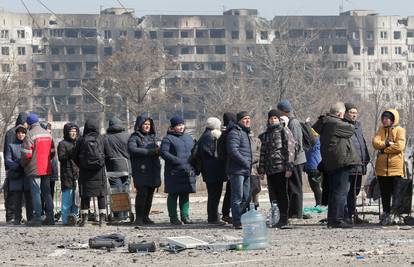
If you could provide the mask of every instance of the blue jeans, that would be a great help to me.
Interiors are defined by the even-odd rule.
[[[33,219],[40,220],[42,211],[42,206],[41,202],[42,196],[44,200],[46,208],[45,209],[47,218],[54,218],[54,213],[53,200],[51,195],[50,186],[50,177],[46,176],[42,176],[40,177],[35,177],[31,178],[31,190],[33,209],[34,210]]]
[[[247,207],[250,196],[250,177],[241,175],[230,175],[231,187],[231,208],[233,221],[233,225],[240,225],[241,223],[240,219],[242,215]]]
[[[328,215],[328,224],[333,225],[337,224],[346,219],[347,199],[348,193],[350,188],[349,173],[349,168],[341,168],[332,173],[329,174],[329,192]]]
[[[79,209],[80,208],[75,205],[75,190],[73,189],[66,189],[62,191],[62,201],[61,208],[62,218],[62,222],[65,226],[68,222],[68,219],[69,215],[73,215],[77,217],[79,213]]]

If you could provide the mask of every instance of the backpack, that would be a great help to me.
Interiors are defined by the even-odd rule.
[[[81,152],[79,156],[80,166],[81,168],[89,170],[98,170],[105,166],[105,156],[101,148],[102,144],[103,143],[99,142],[98,138],[91,136],[86,136],[82,143]]]
[[[317,139],[313,136],[312,132],[312,128],[308,123],[299,121],[301,127],[302,135],[302,145],[301,145],[305,152],[309,151],[317,142]],[[293,118],[289,120],[288,127],[290,126],[291,121],[295,119],[297,120],[297,118]],[[300,147],[297,147],[297,152],[299,148]]]
[[[302,145],[305,152],[309,151],[313,146],[317,144],[317,140],[313,134],[312,132],[312,128],[308,123],[304,122],[300,122],[301,127],[302,131]]]
[[[189,163],[192,167],[193,168],[196,175],[200,175],[202,167],[202,161],[200,157],[198,152],[199,150],[199,145],[197,139],[196,141],[195,139],[194,144],[191,150],[191,154],[189,159]]]

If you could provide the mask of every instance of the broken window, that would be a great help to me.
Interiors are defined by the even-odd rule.
[[[123,30],[119,31],[119,37],[127,37],[127,31],[126,30]]]
[[[375,53],[375,47],[368,47],[368,55],[374,55]]]
[[[176,36],[175,37],[175,32],[173,31],[164,31],[163,33],[163,37],[166,38],[175,38]]]
[[[62,29],[51,29],[50,32],[50,37],[63,37],[63,34],[64,30]]]
[[[193,66],[194,70],[204,70],[204,64],[200,62],[195,62]]]
[[[268,32],[266,31],[262,31],[261,30],[260,35],[261,40],[267,40],[268,38]]]
[[[232,56],[239,56],[239,51],[240,53],[239,48],[239,47],[232,47]]]
[[[280,39],[280,32],[278,31],[276,31],[275,30],[274,35],[276,39]]]
[[[157,31],[151,31],[149,32],[150,38],[151,39],[157,39]]]
[[[347,54],[347,46],[345,45],[333,45],[332,50],[334,54]]]
[[[218,45],[216,46],[215,47],[215,54],[225,54],[226,52],[226,47],[223,45]]]
[[[407,31],[407,38],[414,38],[414,31]],[[1,35],[0,33],[0,37],[1,39]]]
[[[253,31],[250,30],[246,30],[246,39],[249,40],[254,39],[254,36]]]
[[[8,39],[9,37],[9,31],[7,30],[0,30],[0,38],[3,39]]]
[[[57,62],[56,64],[51,64],[51,67],[52,71],[56,72],[54,71],[60,71],[60,66]]]
[[[346,38],[347,34],[347,31],[343,29],[344,30],[336,30],[335,33],[335,37],[339,39],[342,38]]]
[[[210,69],[214,71],[224,71],[225,69],[225,63],[223,62],[214,62],[216,63],[211,63],[210,65]]]
[[[185,71],[189,71],[190,69],[190,64],[188,63],[181,63],[181,70]]]
[[[76,71],[80,69],[80,64],[78,63],[67,63],[66,66],[68,72],[72,72]]]
[[[86,71],[96,71],[97,69],[97,62],[86,62]]]
[[[225,30],[223,29],[210,29],[210,38],[225,38]]]
[[[182,47],[181,50],[181,54],[191,54],[192,52],[192,51],[191,47]]]
[[[366,34],[366,39],[369,40],[373,40],[374,38],[374,32],[372,31],[367,31]]]
[[[25,47],[18,47],[18,55],[25,55],[26,54],[26,50]]]
[[[196,54],[205,54],[207,51],[207,47],[197,46],[196,49]]]
[[[354,40],[360,40],[360,35],[359,31],[353,31],[351,34],[351,38]]]
[[[35,85],[36,87],[47,88],[49,87],[49,80],[43,79],[36,79],[35,81]]]
[[[112,37],[111,31],[109,30],[104,30],[104,39],[111,39]]]
[[[81,29],[80,34],[81,32],[81,37],[86,38],[95,38],[97,35],[97,30],[95,29]]]
[[[39,38],[43,36],[43,31],[40,29],[33,29],[32,33],[33,37],[39,37]]]
[[[190,38],[191,34],[190,36],[190,31],[181,31],[180,34],[181,38]]]
[[[138,30],[136,31],[134,31],[134,38],[137,39],[141,39],[142,37],[142,31]]]
[[[321,30],[319,33],[319,39],[331,39],[332,35],[330,34],[332,34],[330,30]]]
[[[408,50],[410,53],[414,53],[414,45],[408,45]]]
[[[36,71],[40,71],[41,72],[45,71],[45,65],[46,67],[45,63],[37,63],[36,66]]]
[[[104,56],[111,56],[112,54],[112,47],[104,47]]]
[[[72,96],[69,96],[68,99],[68,104],[71,105],[75,105],[76,103],[76,97]],[[75,121],[73,120],[72,120],[70,121]]]
[[[17,30],[17,35],[19,39],[24,39],[25,37],[25,30]]]
[[[401,38],[401,31],[394,31],[394,40],[400,40]]]
[[[60,48],[58,47],[51,47],[51,55],[59,55],[60,53]]]
[[[1,54],[4,55],[9,55],[9,47],[2,47],[1,50]]]
[[[60,88],[61,86],[61,82],[58,80],[53,80],[52,83],[52,88]]]
[[[68,80],[67,82],[67,86],[71,88],[75,87],[79,87],[80,85],[80,81],[78,80]]]
[[[355,62],[354,65],[354,70],[358,70],[357,71],[361,70],[361,63],[359,62]]]
[[[356,55],[360,55],[361,53],[361,47],[352,47],[353,51],[353,54]]]
[[[23,72],[23,73],[27,71],[27,67],[26,64],[19,64],[18,66],[18,70],[19,72]]]
[[[84,46],[82,47],[81,48],[82,54],[96,54],[97,52],[97,48],[94,46]]]
[[[239,39],[239,31],[232,31],[231,34],[232,39]]]
[[[206,30],[196,30],[196,38],[207,38],[208,31]]]
[[[68,55],[72,55],[76,54],[76,48],[74,47],[66,47],[66,54]]]

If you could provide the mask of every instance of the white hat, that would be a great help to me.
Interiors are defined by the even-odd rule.
[[[206,124],[206,128],[214,130],[214,129],[219,130],[220,130],[221,126],[221,122],[218,118],[214,117],[211,117],[207,119]]]

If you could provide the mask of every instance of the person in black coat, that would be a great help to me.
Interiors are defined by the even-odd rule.
[[[226,173],[227,149],[227,136],[229,131],[237,121],[235,114],[229,112],[223,113],[223,126],[221,130],[222,133],[218,140],[217,144],[218,156],[221,164],[219,171],[226,177],[225,181],[226,181],[225,193],[222,206],[222,220],[232,225],[232,219],[230,215],[231,207],[231,183]]]
[[[195,173],[189,162],[194,142],[191,136],[185,133],[185,129],[184,120],[180,117],[176,116],[170,120],[171,126],[168,131],[167,135],[162,141],[160,150],[161,156],[165,161],[164,177],[165,185],[165,192],[168,193],[167,204],[171,224],[176,225],[187,224],[191,224],[192,222],[189,217],[189,193],[196,193],[196,180]],[[177,199],[179,198],[181,221],[178,219],[177,212]]]
[[[58,145],[58,157],[60,164],[60,175],[62,195],[61,211],[62,217],[62,223],[65,225],[75,225],[77,221],[79,210],[79,208],[75,201],[76,195],[77,183],[79,176],[79,169],[74,160],[73,155],[73,151],[77,141],[79,134],[79,129],[77,125],[73,123],[66,123],[63,128],[64,138]]]
[[[159,141],[156,135],[155,129],[153,121],[150,117],[138,116],[134,128],[135,132],[131,135],[128,141],[128,150],[130,154],[132,173],[134,184],[137,191],[135,202],[136,219],[135,223],[138,225],[151,224],[155,223],[148,217],[151,209],[154,191],[161,185],[161,166],[159,158]]]
[[[7,131],[4,137],[3,155],[7,154],[6,153],[6,149],[8,148],[9,144],[12,144],[16,142],[16,132],[17,126],[22,125],[27,129],[28,125],[26,121],[27,119],[28,114],[25,112],[20,112],[17,118],[15,123],[15,127],[12,128]],[[10,222],[15,219],[14,218],[14,212],[13,214],[14,209],[13,205],[14,201],[10,198],[8,196],[9,187],[8,184],[8,180],[7,175],[3,185],[3,191],[5,210],[6,222]],[[5,164],[5,168],[7,172],[9,167]]]
[[[198,142],[198,150],[197,152],[201,160],[201,171],[204,182],[206,183],[208,196],[207,204],[208,224],[223,224],[223,222],[219,220],[218,208],[222,192],[224,179],[226,181],[226,176],[220,170],[221,162],[218,156],[217,149],[217,143],[221,133],[220,129],[221,127],[221,121],[217,118],[212,117],[207,119],[205,130]]]
[[[129,135],[123,126],[121,120],[116,117],[112,117],[109,121],[109,126],[104,137],[104,145],[106,153],[105,160],[105,164],[111,190],[116,190],[120,191],[124,188],[129,188],[130,183],[129,178],[129,174],[130,170],[129,165],[129,160],[128,143]],[[114,218],[125,218],[128,214],[125,212],[114,212]]]
[[[8,167],[6,176],[9,181],[8,183],[9,197],[13,203],[13,210],[14,218],[13,223],[18,226],[22,220],[22,205],[23,195],[26,202],[26,217],[27,221],[31,220],[33,211],[31,203],[30,184],[31,180],[25,177],[24,170],[20,163],[21,155],[21,151],[23,140],[28,130],[22,125],[18,125],[20,126],[15,127],[15,132],[16,140],[12,143],[9,144],[4,155],[5,159],[5,165]]]
[[[97,197],[99,213],[99,225],[102,225],[105,217],[106,207],[106,203],[105,199],[106,191],[105,164],[105,154],[103,136],[99,134],[99,130],[98,121],[90,119],[88,119],[85,123],[83,135],[76,144],[74,151],[74,159],[79,168],[79,185],[81,200],[81,219],[80,226],[85,226],[87,220],[88,212],[90,208],[90,203],[91,197]],[[92,147],[95,147],[94,151],[96,151],[98,155],[89,156],[89,148],[93,151]],[[93,166],[89,164],[92,158],[97,162]]]
[[[365,138],[364,139],[363,129],[360,121],[358,121],[358,112],[357,108],[354,104],[350,103],[345,103],[346,112],[345,113],[344,120],[355,126],[355,134],[351,137],[351,141],[360,159],[361,163],[360,165],[356,165],[351,168],[349,172],[350,176],[350,189],[348,193],[347,204],[347,215],[350,222],[360,223],[364,223],[368,222],[358,217],[356,207],[356,198],[359,194],[361,187],[362,180],[362,176],[366,174],[367,170],[367,165],[370,160],[370,158]]]
[[[227,137],[227,163],[226,170],[231,182],[231,207],[233,219],[232,222],[235,229],[241,229],[241,215],[243,214],[247,207],[251,192],[250,187],[250,178],[252,167],[252,150],[249,136],[251,123],[250,116],[245,110],[237,114],[237,124],[233,126],[230,130]]]

